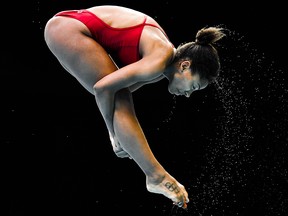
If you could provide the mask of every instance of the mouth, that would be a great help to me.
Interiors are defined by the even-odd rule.
[[[185,95],[178,89],[168,89],[170,93],[177,96],[181,95]]]
[[[185,93],[180,91],[180,90],[177,89],[177,93],[175,93],[177,96],[182,95],[180,96],[185,96]]]

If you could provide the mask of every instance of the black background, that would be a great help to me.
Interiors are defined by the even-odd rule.
[[[288,174],[287,165],[288,119],[286,50],[287,46],[285,6],[276,2],[250,5],[250,3],[232,1],[228,3],[210,2],[160,1],[113,1],[39,0],[25,5],[21,3],[13,5],[14,11],[13,15],[7,10],[4,14],[3,34],[2,77],[2,136],[4,176],[7,181],[9,215],[107,215],[112,213],[130,215],[150,214],[155,215],[248,215],[287,215],[288,197],[287,190]],[[193,93],[190,99],[180,98],[175,99],[168,93],[166,81],[144,87],[133,94],[136,112],[151,147],[156,157],[169,173],[184,184],[189,193],[190,201],[187,211],[173,207],[172,203],[165,197],[147,192],[145,185],[145,176],[135,163],[128,159],[117,158],[112,150],[104,123],[96,106],[93,96],[84,90],[59,64],[44,43],[43,32],[45,24],[50,17],[61,10],[86,8],[98,4],[117,4],[139,10],[153,16],[162,26],[175,46],[183,42],[194,40],[197,30],[205,26],[223,25],[231,30],[219,48],[222,65],[220,84],[222,90],[218,91],[216,86],[212,85],[201,91]]]

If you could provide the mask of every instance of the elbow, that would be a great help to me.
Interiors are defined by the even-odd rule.
[[[95,96],[98,97],[103,96],[103,93],[104,95],[106,91],[107,93],[107,88],[99,82],[97,82],[93,87],[93,91]]]
[[[109,97],[109,95],[112,95],[116,93],[110,89],[112,88],[110,88],[106,85],[101,84],[101,82],[97,82],[93,87],[93,91],[96,98],[101,99]]]
[[[101,94],[102,91],[103,93],[104,89],[99,83],[100,82],[98,82],[94,84],[93,89],[94,95],[96,96],[100,94]]]

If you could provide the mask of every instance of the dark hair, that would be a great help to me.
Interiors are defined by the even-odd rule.
[[[187,60],[191,60],[191,69],[192,73],[198,73],[201,78],[207,79],[209,83],[213,82],[219,74],[220,68],[220,63],[218,53],[214,46],[213,47],[214,43],[221,39],[221,38],[225,36],[224,29],[217,27],[204,27],[197,32],[195,42],[191,42],[180,44],[177,49],[176,54],[174,61]]]

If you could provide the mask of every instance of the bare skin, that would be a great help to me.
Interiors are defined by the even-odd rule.
[[[87,27],[82,23],[77,20],[65,17],[53,17],[47,23],[45,30],[45,40],[49,48],[65,69],[81,83],[84,88],[95,96],[96,102],[102,115],[108,130],[113,149],[117,156],[123,158],[128,157],[134,160],[142,170],[146,177],[146,184],[147,190],[153,193],[161,194],[172,200],[174,204],[186,208],[189,201],[188,194],[183,185],[167,172],[157,160],[151,150],[141,127],[135,113],[132,96],[132,92],[144,85],[158,81],[166,77],[169,81],[169,85],[168,89],[172,94],[190,96],[192,92],[206,87],[208,83],[196,76],[192,76],[188,68],[191,62],[185,61],[173,65],[169,63],[174,59],[175,49],[173,45],[159,29],[149,26],[145,26],[140,39],[140,43],[139,52],[142,57],[139,61],[119,69],[112,59],[103,48],[93,39]],[[110,26],[120,28],[137,25],[143,21],[144,17],[144,13],[121,7],[101,6],[87,9],[95,14]],[[157,24],[155,20],[148,16],[147,22]]]

